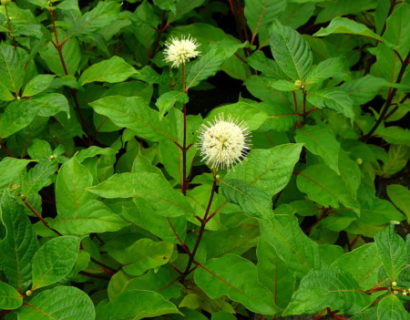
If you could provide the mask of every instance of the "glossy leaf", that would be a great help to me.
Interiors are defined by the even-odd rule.
[[[0,281],[0,309],[7,310],[11,310],[19,308],[23,303],[23,297],[21,296],[17,290],[8,284]]]

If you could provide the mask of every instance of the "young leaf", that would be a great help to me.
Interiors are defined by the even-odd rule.
[[[11,310],[19,308],[23,303],[23,298],[22,296],[15,288],[4,282],[0,281],[0,309],[7,310]]]
[[[160,294],[156,292],[144,290],[131,290],[120,295],[111,301],[104,304],[101,304],[97,310],[97,319],[102,320],[122,320],[124,319],[137,320],[169,314],[181,314],[175,305],[166,299]]]
[[[254,312],[270,315],[274,315],[278,311],[275,305],[272,293],[259,283],[257,275],[257,270],[254,264],[247,260],[239,256],[232,254],[228,254],[220,258],[215,258],[210,260],[204,265],[200,265],[194,274],[195,283],[212,299],[216,299],[223,296],[227,296],[234,301],[242,303],[245,307]]]
[[[290,79],[303,81],[310,70],[313,60],[312,52],[307,42],[303,39],[301,35],[290,27],[284,26],[277,21],[273,24],[271,28],[270,45],[272,53],[279,66],[282,70]]]
[[[20,309],[17,312],[19,320],[48,320],[53,319],[76,320],[95,320],[95,312],[93,303],[87,294],[77,288],[69,286],[59,286],[46,290],[42,291],[35,296]]]
[[[336,77],[339,78],[345,75],[344,70],[344,66],[341,58],[330,58],[322,61],[318,64],[313,67],[308,74],[306,80],[306,84],[311,84],[320,83],[325,80]]]
[[[284,312],[284,315],[310,314],[319,312],[328,306],[333,310],[340,310],[341,313],[355,313],[360,311],[371,302],[371,297],[362,292],[359,286],[349,273],[344,272],[337,269],[326,268],[319,270],[312,270],[303,278],[298,289],[293,295],[290,303]]]
[[[314,154],[319,155],[329,167],[333,170],[338,174],[340,174],[339,169],[339,159],[340,143],[336,139],[334,132],[327,127],[319,125],[313,126],[306,125],[298,129],[296,133],[295,140],[299,143],[304,143],[307,149]]]
[[[180,192],[172,188],[168,181],[159,174],[150,172],[140,172],[138,173],[125,173],[113,175],[107,180],[93,187],[88,188],[89,191],[103,198],[141,198],[145,200],[149,200],[151,205],[154,209],[156,214],[166,217],[175,217],[188,214],[189,215],[193,214],[193,210]]]
[[[19,181],[19,177],[23,172],[30,161],[25,159],[19,159],[8,157],[4,157],[0,162],[0,189],[7,187],[12,183],[15,183]]]
[[[0,260],[0,268],[10,284],[21,292],[27,289],[31,281],[31,261],[38,246],[35,233],[29,220],[23,211],[23,208],[10,198],[4,197],[0,201],[1,201],[0,213],[1,221],[4,226],[6,231],[5,236],[0,242],[0,252],[2,252],[2,257]]]
[[[36,253],[33,258],[33,267],[32,271],[33,279],[33,283],[32,290],[34,290],[53,284],[61,280],[69,274],[73,268],[76,262],[79,250],[80,238],[69,236],[59,236],[61,237],[54,238],[45,243]]]
[[[235,170],[228,172],[225,178],[228,179],[238,179],[256,187],[270,196],[272,196],[281,191],[288,183],[292,175],[293,169],[299,158],[302,146],[302,144],[283,144],[270,149],[253,149],[248,155],[246,160],[235,167]]]
[[[25,51],[19,47],[14,48],[13,46],[2,43],[0,46],[0,74],[2,75],[0,78],[0,83],[6,88],[10,91],[18,94],[23,84],[25,75],[25,67],[27,56]]]
[[[399,235],[394,232],[394,227],[391,225],[381,231],[375,236],[375,240],[385,271],[389,277],[391,281],[395,281],[398,277],[403,268],[407,262],[407,250],[406,245],[404,241]]]
[[[93,82],[104,82],[113,83],[120,82],[124,81],[137,72],[136,70],[122,58],[117,56],[114,56],[109,59],[101,61],[91,66],[84,71],[83,72],[79,80],[82,85]]]

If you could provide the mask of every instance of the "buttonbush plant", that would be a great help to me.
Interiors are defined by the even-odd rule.
[[[393,320],[410,319],[406,308],[410,293],[410,189],[409,73],[410,25],[410,1],[376,0],[0,0],[0,318],[7,320],[103,320],[148,319],[193,320],[276,319],[302,315],[310,319]]]

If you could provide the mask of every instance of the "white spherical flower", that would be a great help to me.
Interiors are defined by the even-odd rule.
[[[198,147],[200,150],[203,161],[207,163],[212,169],[227,169],[243,159],[246,155],[250,148],[249,140],[250,134],[243,122],[237,122],[231,119],[226,120],[222,117],[218,117],[214,122],[202,125]]]
[[[172,63],[172,67],[178,67],[181,65],[198,56],[200,52],[197,49],[199,45],[196,40],[189,36],[178,38],[172,38],[166,43],[166,47],[164,51],[165,59],[166,62]]]

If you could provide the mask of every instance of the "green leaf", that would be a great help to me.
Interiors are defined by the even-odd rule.
[[[175,217],[183,215],[192,215],[194,212],[180,191],[173,189],[167,180],[157,173],[147,172],[140,172],[138,173],[125,173],[113,175],[107,180],[93,187],[88,188],[89,191],[103,198],[141,198],[149,201],[156,214],[166,217]]]
[[[276,16],[280,13],[285,10],[287,4],[285,0],[272,1],[268,0],[245,0],[245,7],[244,14],[251,30],[253,35],[254,36],[271,24],[274,20]]]
[[[168,263],[174,251],[174,244],[162,241],[154,241],[148,238],[144,238],[138,240],[129,246],[124,246],[124,244],[118,243],[111,243],[106,247],[107,253],[123,265],[123,270],[130,275],[137,276],[142,274],[146,271]]]
[[[76,263],[79,250],[80,238],[69,236],[59,236],[61,237],[54,238],[45,243],[34,255],[32,263],[33,265],[32,269],[33,283],[32,290],[34,290],[53,284],[65,278],[71,271]]]
[[[360,291],[360,287],[350,274],[336,269],[325,268],[320,270],[312,270],[303,278],[298,289],[293,295],[290,303],[284,312],[284,315],[311,314],[319,312],[328,307],[334,310],[338,310],[342,313],[355,313],[360,311],[371,302],[371,297]]]
[[[322,125],[312,126],[306,125],[301,128],[297,129],[295,140],[299,143],[304,143],[305,147],[311,152],[316,155],[320,156],[328,166],[338,174],[340,174],[339,169],[339,158],[340,144],[337,140],[333,131],[327,127]]]
[[[156,102],[156,106],[157,106],[160,112],[160,115],[163,116],[177,103],[184,104],[188,102],[189,100],[188,96],[186,93],[179,91],[173,91],[175,90],[166,92],[159,97]]]
[[[308,73],[312,65],[313,59],[312,52],[307,42],[303,39],[301,35],[290,27],[284,26],[278,22],[276,22],[271,26],[270,45],[272,53],[279,66],[288,77],[293,80],[305,80]]]
[[[390,319],[399,320],[409,320],[409,314],[404,307],[403,304],[397,296],[391,294],[384,297],[377,305],[377,320],[392,320]]]
[[[76,210],[94,197],[91,193],[87,192],[86,189],[92,185],[93,180],[92,173],[74,157],[69,160],[60,168],[56,181],[55,187],[57,211],[59,215],[70,216],[71,212]]]
[[[23,303],[23,298],[15,288],[4,282],[0,281],[0,309],[7,310],[11,310],[19,308]]]
[[[271,196],[272,196],[284,189],[288,183],[292,175],[293,169],[299,159],[302,146],[302,144],[283,144],[270,149],[254,149],[247,155],[247,159],[235,167],[235,170],[229,171],[225,177],[225,179],[238,179],[256,187]]]
[[[79,207],[74,209],[69,212],[59,213],[55,219],[49,222],[50,226],[56,229],[66,235],[86,235],[92,233],[116,232],[129,224],[119,215],[108,208],[105,204],[100,201],[94,199],[86,202]],[[83,192],[87,194],[87,191]]]
[[[161,118],[159,113],[149,107],[147,103],[142,97],[137,97],[109,96],[95,101],[89,104],[94,110],[94,111],[107,117],[114,122],[117,126],[129,128],[142,138],[154,141],[159,141],[165,138],[173,140],[171,125],[167,118]]]
[[[357,22],[353,20],[343,17],[335,17],[330,23],[327,27],[323,28],[323,27],[313,35],[319,37],[327,36],[331,34],[349,34],[358,35],[370,38],[379,41],[383,41],[383,38],[376,34],[363,24]]]
[[[124,81],[137,72],[135,69],[122,58],[117,56],[114,56],[109,59],[98,62],[87,68],[82,74],[79,81],[82,85],[93,82],[104,82],[113,83],[120,82]]]
[[[318,244],[306,236],[301,229],[296,218],[292,216],[284,215],[276,215],[268,219],[263,220],[260,222],[261,234],[261,239],[269,244],[273,248],[280,259],[291,269],[296,271],[301,274],[304,274],[313,268],[316,268],[320,266],[320,260]]]
[[[410,190],[405,187],[401,185],[394,184],[392,185],[388,185],[387,188],[387,193],[389,197],[395,206],[405,213],[407,217],[407,221],[410,221]]]
[[[75,287],[61,286],[46,290],[42,291],[35,296],[28,302],[17,312],[19,320],[49,320],[53,319],[76,320],[95,320],[95,312],[93,303],[87,294]]]
[[[205,265],[199,265],[199,268],[195,271],[194,276],[195,283],[212,299],[216,299],[226,295],[232,300],[242,304],[251,311],[263,314],[272,315],[278,311],[275,305],[272,293],[259,283],[257,275],[257,270],[254,264],[248,260],[233,254],[227,254],[222,257],[209,260]]]
[[[55,77],[54,75],[44,74],[40,74],[35,77],[28,82],[23,91],[23,97],[30,97],[42,92],[49,88],[49,87],[51,83]]]
[[[381,1],[367,0],[335,0],[329,5],[323,5],[323,9],[321,9],[318,15],[315,23],[322,23],[330,20],[335,17],[340,16],[354,15],[362,12],[369,11],[377,6],[375,4]]]
[[[65,112],[69,116],[69,105],[67,99],[64,95],[57,93],[50,93],[48,94],[40,95],[30,99],[31,108],[35,109],[39,116],[45,117],[49,117],[54,115],[60,112]]]
[[[307,100],[313,105],[321,109],[324,108],[328,108],[334,110],[339,113],[351,119],[354,119],[353,101],[348,94],[344,91],[340,89],[336,88],[331,88],[329,89],[323,89],[318,91],[310,92],[307,96]]]
[[[38,110],[37,108],[33,108],[32,104],[29,101],[23,100],[19,101],[14,101],[9,104],[6,108],[3,114],[0,115],[0,138],[6,138],[11,135],[23,129],[29,125],[33,121],[37,114]]]
[[[391,225],[375,235],[375,240],[378,250],[380,256],[386,273],[389,277],[391,281],[395,281],[406,264],[407,262],[407,250],[405,242],[399,235],[394,232],[394,227]]]
[[[9,157],[4,157],[0,162],[0,189],[7,187],[12,183],[18,182],[20,176],[24,171],[27,165],[31,160],[13,158]]]
[[[295,91],[299,89],[293,82],[286,80],[276,80],[271,82],[271,87],[276,90],[283,91]]]
[[[330,58],[322,61],[318,64],[313,67],[308,74],[306,80],[306,84],[311,85],[311,84],[320,83],[330,78],[339,78],[344,75],[345,68],[341,58]]]
[[[0,78],[0,82],[5,88],[14,93],[18,94],[23,84],[25,76],[25,65],[28,61],[26,52],[20,48],[14,48],[13,46],[2,43],[0,46],[0,74],[2,75]]]
[[[388,45],[391,44],[398,52],[404,56],[407,54],[410,49],[410,27],[409,23],[410,17],[410,3],[401,3],[394,7],[392,14],[388,18],[386,22],[386,30],[382,37],[388,41]]]
[[[255,187],[248,184],[240,180],[232,179],[225,179],[220,182],[221,191],[227,200],[233,203],[237,204],[247,213],[254,217],[261,218],[267,218],[273,215],[272,206],[272,199],[269,195]]]
[[[181,314],[175,305],[164,298],[163,296],[156,292],[144,290],[131,290],[124,293],[107,303],[98,308],[97,313],[97,319],[102,320],[124,320],[122,319],[139,320],[145,318],[149,318],[169,314]]]
[[[339,176],[332,170],[325,165],[318,164],[316,165],[312,165],[307,168],[298,174],[297,183],[299,190],[307,194],[310,199],[324,206],[329,206],[335,208],[339,208],[339,203],[349,208],[357,209],[359,205],[346,184],[340,176]],[[322,178],[326,176],[326,180]]]
[[[410,131],[409,129],[405,129],[401,127],[395,126],[391,126],[387,127],[379,127],[374,134],[380,137],[384,140],[392,144],[399,144],[407,146],[410,146]]]
[[[24,213],[23,208],[17,205],[15,201],[7,197],[2,197],[1,202],[0,215],[2,224],[4,225],[6,232],[4,237],[0,242],[0,252],[2,252],[2,257],[0,260],[0,267],[9,283],[21,292],[27,289],[31,281],[31,262],[35,252],[38,247],[36,237],[29,219]]]
[[[389,86],[389,82],[384,79],[372,76],[373,75],[366,75],[366,76],[350,81],[345,82],[341,87],[342,89],[346,91],[356,104],[363,104],[372,100],[380,91],[384,87]]]
[[[340,269],[345,272],[349,272],[358,283],[363,290],[371,288],[378,283],[378,274],[382,263],[379,256],[377,247],[375,243],[370,243],[361,246],[351,251],[344,254],[334,261],[331,266]]]

